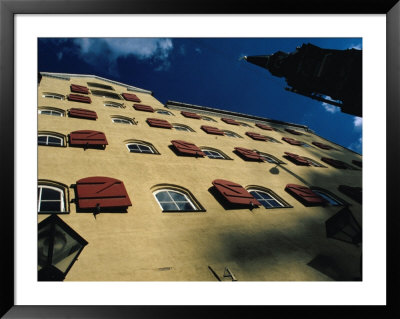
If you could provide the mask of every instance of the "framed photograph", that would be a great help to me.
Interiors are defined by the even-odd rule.
[[[399,316],[396,290],[398,262],[395,257],[398,221],[394,202],[398,155],[396,144],[399,116],[400,5],[396,1],[289,1],[253,5],[173,1],[77,1],[0,1],[1,44],[0,126],[2,133],[2,177],[4,181],[1,237],[4,243],[1,282],[2,298],[0,314],[6,318],[77,317],[147,318],[176,316],[195,317],[215,313],[221,316],[259,312],[269,315],[351,317],[373,313],[385,319]],[[86,176],[84,168],[71,171],[73,158],[61,160],[65,150],[85,155],[86,163],[109,162],[102,154],[116,150],[115,162],[121,165],[135,156],[179,159],[183,169],[191,159],[202,162],[202,158],[221,163],[276,166],[268,170],[268,178],[274,186],[284,181],[285,191],[264,188],[245,177],[236,184],[216,175],[202,194],[190,180],[190,172],[184,174],[185,185],[174,184],[174,178],[147,185],[145,173],[126,174],[103,167]],[[316,87],[327,86],[322,69],[337,62],[331,56],[344,49],[350,54],[362,54],[362,109],[349,109],[331,94],[309,91],[304,82],[290,79],[292,67],[281,67],[291,51],[317,54],[324,44],[330,46],[321,60]],[[140,128],[155,132],[171,130],[177,138],[168,146],[133,135],[117,151],[117,135],[92,130],[103,120],[109,127]],[[218,238],[232,244],[223,246],[212,239],[217,229],[210,230],[198,217],[193,231],[202,231],[207,240],[197,233],[198,245],[192,245],[187,229],[199,215],[221,223],[227,211],[238,223],[223,221],[239,231],[233,234],[222,228]],[[345,185],[316,185],[296,173],[304,165],[331,172],[339,180],[337,169],[348,172]],[[350,239],[353,249],[347,244],[311,243],[319,237],[306,231],[319,222],[324,224],[323,234],[346,242],[336,228],[344,219],[352,229]],[[212,242],[220,246],[202,254],[219,253],[201,276],[196,271],[207,259],[185,260],[186,250],[212,247]],[[145,227],[153,236],[139,236],[151,249],[136,243],[124,249],[134,237],[127,235],[126,221]],[[136,198],[146,197],[152,206],[147,215],[162,213],[164,219],[155,221],[156,227],[145,226],[150,217],[132,218],[141,210]],[[299,102],[294,110],[275,107],[259,116],[253,104],[269,95],[272,104]],[[146,260],[129,270],[129,262],[101,263],[104,258],[141,252]],[[121,246],[96,233],[111,223],[121,228]],[[321,114],[349,113],[352,117],[334,127],[327,123],[324,133]],[[179,137],[198,133],[213,136],[214,145],[195,145]],[[327,252],[333,251],[361,261],[343,271],[337,270],[353,263],[337,265]],[[315,160],[310,154],[325,154],[341,148],[354,153],[351,164],[343,162],[346,156],[342,154],[335,159],[321,156]],[[156,271],[147,268],[158,250],[167,248],[177,252],[154,266]],[[64,180],[56,180],[51,161],[40,161],[44,154],[68,170]],[[353,105],[359,90],[354,80],[346,82],[347,94]],[[289,152],[278,159],[272,149],[301,148],[300,156]],[[155,233],[172,227],[188,235],[163,237]],[[238,106],[248,101],[247,108],[226,106],[226,96],[237,94]],[[318,204],[327,207],[318,219],[305,219]],[[276,226],[278,234],[293,230],[291,223],[298,223],[299,234],[271,236]],[[275,207],[300,214],[286,217],[285,226]],[[54,118],[71,122],[74,132],[55,124]],[[242,148],[260,142],[272,145],[267,149]],[[65,91],[50,90],[66,79],[69,84]],[[283,250],[279,253],[266,248],[270,239]],[[276,264],[253,261],[269,254]],[[69,256],[56,255],[56,239]],[[129,82],[130,73],[143,78],[139,85]],[[257,228],[255,220],[274,223],[268,228]],[[353,56],[346,63],[348,69],[354,69],[358,59]],[[133,53],[135,58],[129,67],[120,67]],[[315,133],[311,125],[317,116],[321,122]],[[246,204],[247,218],[235,213]],[[99,249],[95,254],[85,248],[88,242]],[[72,103],[59,108],[51,100]],[[264,234],[255,235],[256,229],[270,232],[267,239]],[[303,58],[303,74],[311,70]],[[151,68],[153,73],[140,66],[144,60]],[[97,262],[99,271],[90,271],[90,265]],[[222,135],[229,141],[217,147]],[[272,213],[266,218],[257,207]],[[42,175],[43,167],[49,165],[49,174]],[[88,124],[84,132],[81,128],[82,118]],[[188,89],[173,92],[173,85]],[[201,119],[202,128],[190,124]],[[72,65],[80,59],[86,66]],[[160,77],[157,85],[152,86],[154,77]],[[174,244],[173,239],[184,240],[180,245]],[[206,64],[210,71],[200,75]],[[37,204],[39,214],[30,211]],[[225,266],[224,260],[238,261]],[[240,223],[253,225],[238,229]],[[286,270],[278,269],[288,260]],[[263,89],[264,76],[270,79]],[[239,49],[246,40],[247,49]],[[176,62],[185,57],[186,64]],[[334,136],[344,137],[336,143]],[[47,131],[43,123],[51,123]],[[224,214],[216,217],[219,208]],[[209,93],[208,100],[200,97]]]

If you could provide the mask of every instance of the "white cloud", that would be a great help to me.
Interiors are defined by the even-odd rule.
[[[357,130],[361,130],[362,128],[362,118],[358,117],[354,117],[354,128]]]
[[[333,114],[339,112],[340,110],[340,108],[331,104],[324,102],[323,101],[322,105],[325,109],[328,112]],[[335,100],[332,100],[329,96],[325,96],[323,97],[327,100],[333,101]]]
[[[354,44],[350,45],[349,49],[353,49],[362,50],[362,44],[361,43],[359,44]]]
[[[330,104],[324,102],[323,104],[322,102],[322,104],[327,112],[332,113],[332,114],[337,113],[340,109],[340,108]]]
[[[354,142],[349,145],[348,148],[360,154],[362,153],[362,138],[360,135],[359,139],[358,139]]]
[[[77,38],[72,40],[79,49],[78,55],[79,55],[87,62],[93,65],[102,65],[107,64],[109,69],[116,70],[116,63],[119,57],[124,57],[133,56],[141,60],[151,60],[154,62],[156,70],[166,70],[170,65],[168,59],[173,47],[173,43],[171,39],[163,38]]]

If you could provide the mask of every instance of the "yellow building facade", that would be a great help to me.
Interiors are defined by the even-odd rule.
[[[38,88],[38,223],[55,214],[88,242],[66,275],[66,281],[299,281],[360,280],[361,240],[353,244],[327,236],[327,221],[342,211],[350,210],[358,225],[362,224],[361,190],[362,182],[361,155],[320,137],[305,126],[212,108],[170,101],[164,105],[152,96],[152,92],[92,75],[60,74],[41,72]],[[103,181],[101,192],[109,186],[106,177],[121,182],[117,191],[106,199],[92,190],[82,190],[86,178]],[[93,132],[105,138],[99,145],[93,144]],[[78,145],[76,139],[87,140]]]

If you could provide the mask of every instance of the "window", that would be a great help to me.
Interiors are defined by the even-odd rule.
[[[217,122],[217,121],[209,117],[203,116],[202,115],[202,119],[207,121],[216,122]]]
[[[311,187],[312,191],[320,196],[326,200],[329,205],[334,206],[342,206],[344,205],[344,201],[339,199],[335,196],[329,192],[325,190],[319,188]]]
[[[206,148],[201,148],[204,154],[205,153],[208,158],[213,159],[230,159],[227,156],[220,151],[212,149]]]
[[[304,159],[308,161],[311,166],[318,167],[327,167],[314,160],[307,157],[301,157]]]
[[[302,142],[301,146],[304,147],[309,148],[307,147],[312,147],[312,146],[306,143]]]
[[[265,136],[268,140],[269,142],[276,143],[282,143],[277,140],[269,136]]]
[[[55,146],[63,146],[64,144],[64,138],[58,136],[47,134],[39,134],[38,137],[38,145]]]
[[[167,115],[174,115],[172,113],[166,110],[164,110],[158,109],[160,110],[156,110],[155,112],[160,114]]]
[[[66,212],[65,202],[65,198],[64,189],[54,186],[46,185],[42,185],[38,184],[38,213],[53,213]]]
[[[104,104],[104,106],[118,108],[125,108],[124,104],[114,102],[110,101],[105,101]]]
[[[154,154],[156,153],[153,147],[149,145],[147,145],[140,143],[130,143],[125,145],[127,146],[127,147],[130,152],[135,153],[145,153]]]
[[[98,90],[91,90],[91,91],[93,95],[105,98],[109,98],[121,100],[121,98],[118,94],[110,92]]]
[[[271,155],[266,153],[260,152],[257,151],[258,155],[262,157],[266,162],[277,164],[284,164],[284,163],[275,157]]]
[[[224,130],[225,131],[223,131],[226,136],[238,138],[242,138],[241,136],[233,132]]]
[[[91,82],[87,82],[87,85],[91,87],[94,87],[102,89],[110,90],[114,90],[114,88],[108,85],[97,83]]]
[[[173,128],[179,131],[183,131],[194,132],[194,130],[189,127],[185,125],[179,124],[172,124]]]
[[[64,115],[64,111],[52,109],[39,109],[38,112],[38,114],[41,114],[54,116],[63,117]]]
[[[257,201],[263,205],[267,209],[271,208],[288,207],[288,205],[284,203],[284,202],[277,199],[278,198],[275,194],[273,195],[271,191],[263,191],[256,189],[249,189],[248,191],[253,197],[257,199]]]
[[[130,125],[134,125],[133,121],[131,119],[119,117],[113,117],[112,119],[113,123],[126,124]]]
[[[237,122],[242,126],[252,128],[252,126],[246,123],[242,122]]]
[[[60,100],[64,100],[65,99],[64,95],[59,94],[55,93],[44,93],[43,92],[42,97],[48,98],[51,98]]]
[[[153,193],[162,210],[165,212],[170,211],[196,211],[200,209],[196,206],[185,193],[176,190],[168,189],[162,189]]]

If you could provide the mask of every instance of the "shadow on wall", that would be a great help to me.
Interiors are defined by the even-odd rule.
[[[334,258],[326,255],[318,254],[314,259],[310,261],[307,265],[311,267],[329,277],[336,281],[362,281],[361,272],[361,262],[360,265],[360,272],[355,276],[354,270],[349,269],[345,264],[340,262],[340,260]]]
[[[207,253],[211,260],[218,260],[227,264],[234,262],[241,270],[236,274],[242,276],[243,280],[292,281],[317,280],[323,280],[321,276],[316,275],[309,277],[312,272],[307,273],[300,265],[308,266],[330,278],[337,281],[352,281],[361,280],[360,268],[359,249],[355,250],[343,251],[341,247],[331,245],[330,239],[326,238],[325,226],[323,222],[315,221],[311,218],[306,218],[284,229],[263,229],[261,225],[256,231],[250,232],[248,228],[242,230],[242,227],[228,230],[222,229],[214,240],[213,248]],[[245,273],[250,274],[250,277],[244,278]]]

